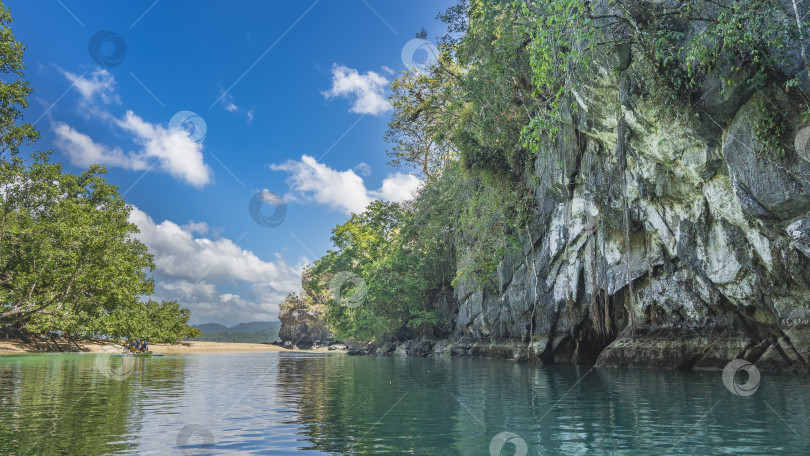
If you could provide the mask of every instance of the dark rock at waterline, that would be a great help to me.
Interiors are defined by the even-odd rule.
[[[647,328],[638,328],[634,337],[627,331],[623,332],[609,347],[600,354],[596,366],[601,367],[630,367],[639,366],[678,370],[705,369],[721,369],[732,359],[744,359],[754,364],[761,370],[780,372],[807,372],[788,339],[752,341],[750,335],[742,331],[732,331],[720,326],[713,328]]]

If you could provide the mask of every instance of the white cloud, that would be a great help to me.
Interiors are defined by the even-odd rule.
[[[202,187],[211,182],[211,170],[204,162],[201,144],[190,139],[187,132],[180,130],[169,130],[163,126],[147,122],[128,110],[123,119],[113,118],[113,124],[133,135],[133,141],[140,149],[126,153],[119,147],[111,147],[96,143],[89,136],[79,132],[69,125],[59,122],[54,122],[54,131],[56,135],[56,148],[67,154],[72,164],[82,167],[86,167],[92,164],[101,164],[111,167],[118,167],[135,171],[149,169],[155,162],[155,167],[195,187]]]
[[[123,118],[118,118],[106,111],[99,108],[97,99],[104,103],[120,101],[114,91],[116,84],[114,77],[104,69],[96,69],[89,78],[62,71],[63,75],[76,86],[82,98],[83,113],[130,134],[133,142],[137,146],[136,150],[126,152],[119,146],[112,147],[97,143],[89,136],[62,122],[54,122],[53,126],[56,137],[56,148],[67,154],[72,164],[85,168],[93,163],[136,171],[154,168],[161,170],[182,181],[195,187],[202,187],[210,183],[212,178],[212,170],[205,164],[202,152],[203,144],[193,141],[187,132],[181,129],[169,129],[160,124],[155,124],[145,121],[133,112],[128,110]]]
[[[134,207],[130,215],[130,221],[138,226],[141,231],[136,237],[148,246],[150,253],[155,255],[156,270],[166,277],[195,281],[204,278],[211,281],[239,280],[277,285],[286,290],[295,288],[298,283],[296,270],[282,262],[265,262],[250,251],[243,249],[226,237],[214,240],[207,238],[195,238],[192,232],[168,220],[157,224],[145,213]]]
[[[237,106],[231,93],[227,93],[222,89],[220,87],[221,95],[221,101],[220,103],[225,111],[231,113],[240,113],[245,115],[247,123],[252,123],[254,116],[254,110],[247,110]]]
[[[127,111],[125,117],[116,121],[119,127],[134,134],[134,141],[142,147],[141,156],[158,159],[159,167],[174,177],[181,179],[195,187],[201,187],[211,182],[211,171],[204,161],[202,153],[202,144],[192,140],[187,132],[181,129],[174,129],[170,130],[158,124],[154,124],[144,121],[131,111]]]
[[[57,137],[56,148],[67,154],[72,164],[81,167],[87,167],[92,164],[102,164],[112,167],[119,167],[134,170],[146,169],[146,163],[126,154],[118,147],[112,148],[96,143],[88,136],[77,131],[66,123],[54,122],[54,131]]]
[[[301,269],[306,260],[295,266],[287,265],[281,257],[272,262],[264,261],[248,250],[243,249],[227,238],[213,239],[194,236],[194,228],[207,224],[191,222],[183,226],[167,220],[159,223],[134,206],[128,220],[138,226],[141,232],[135,236],[147,246],[155,261],[156,289],[155,295],[158,299],[177,300],[181,305],[191,309],[194,322],[207,322],[236,323],[259,320],[275,320],[278,312],[278,306],[288,292],[299,288]],[[234,292],[233,287],[242,291]]]
[[[418,189],[422,183],[415,175],[398,172],[387,176],[383,181],[380,189],[370,192],[371,196],[376,199],[380,199],[385,201],[400,202],[412,199],[416,194]]]
[[[58,69],[73,85],[78,91],[82,98],[82,101],[85,106],[95,104],[97,100],[104,104],[120,104],[121,100],[115,92],[116,84],[114,76],[105,69],[98,68],[91,73],[88,77],[71,73],[67,71]]]
[[[360,163],[354,167],[355,172],[360,175],[366,177],[370,175],[371,171],[371,169],[369,165],[363,162]]]
[[[203,222],[195,222],[191,221],[186,224],[182,226],[183,229],[191,233],[204,234],[208,233],[209,229],[210,229],[207,223]]]
[[[221,301],[226,302],[226,303],[236,299],[242,299],[237,295],[229,293],[224,293],[226,294],[221,294],[219,297]]]
[[[272,170],[288,172],[287,183],[290,187],[290,194],[286,195],[286,200],[296,200],[301,199],[327,205],[332,208],[346,213],[361,212],[372,201],[368,194],[362,178],[352,170],[338,171],[318,162],[312,156],[303,155],[300,161],[289,160],[282,164],[270,166]]]
[[[411,198],[421,182],[414,176],[401,173],[392,174],[385,178],[380,189],[368,191],[362,177],[353,170],[339,171],[320,163],[311,156],[303,155],[300,161],[289,160],[281,164],[270,165],[271,169],[288,173],[287,183],[290,187],[290,192],[284,197],[288,201],[309,201],[325,205],[345,213],[358,213],[363,211],[370,202],[377,199],[400,202]]]
[[[322,93],[327,99],[334,97],[344,97],[351,101],[350,113],[378,115],[389,111],[392,107],[384,95],[389,82],[384,76],[372,71],[360,74],[358,70],[335,64],[332,68],[332,86],[330,90]]]
[[[160,300],[175,300],[182,306],[191,309],[191,315],[190,324],[197,324],[214,322],[231,326],[239,323],[255,321],[272,321],[277,320],[280,305],[287,293],[265,288],[260,292],[255,292],[252,286],[245,289],[245,296],[233,293],[223,293],[218,289],[223,286],[204,281],[197,282],[161,280],[157,283],[153,299]]]

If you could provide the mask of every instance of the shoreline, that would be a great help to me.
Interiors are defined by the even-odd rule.
[[[427,339],[413,339],[400,342],[364,343],[351,344],[347,352],[350,356],[473,358],[499,359],[522,363],[581,366],[602,369],[622,368],[637,369],[658,369],[666,371],[724,371],[732,361],[743,361],[756,367],[757,371],[769,374],[794,374],[807,377],[810,373],[803,360],[810,358],[810,353],[803,351],[792,360],[775,352],[772,347],[761,347],[760,353],[746,348],[745,340],[728,335],[693,337],[672,337],[673,333],[649,334],[640,332],[636,339],[621,335],[598,353],[589,357],[556,359],[543,357],[544,343],[535,341],[531,343],[513,340],[491,341],[475,341],[461,338]]]
[[[271,344],[199,341],[183,341],[177,344],[149,344],[150,351],[157,354],[215,353],[220,352],[280,352],[285,351],[326,352],[327,348],[312,350],[294,350]],[[62,342],[58,345],[63,351],[53,349],[53,342],[50,349],[45,351],[43,343],[38,347],[33,344],[23,342],[23,340],[5,339],[0,341],[0,355],[19,354],[52,353],[115,353],[123,350],[120,344],[102,341],[90,341],[78,342],[81,350],[77,350],[75,345]]]

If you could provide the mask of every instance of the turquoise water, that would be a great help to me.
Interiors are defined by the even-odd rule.
[[[747,397],[732,394],[724,385],[719,371],[691,373],[530,365],[483,359],[454,359],[450,360],[355,357],[339,355],[265,352],[241,354],[205,354],[129,360],[92,355],[40,355],[0,357],[0,455],[82,455],[121,454],[166,455],[290,455],[411,454],[422,455],[689,454],[730,454],[795,455],[810,454],[810,385],[806,377],[763,375],[757,392]]]

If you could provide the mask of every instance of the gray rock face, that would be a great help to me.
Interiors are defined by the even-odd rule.
[[[281,327],[279,331],[279,338],[285,343],[289,342],[298,347],[310,347],[318,342],[327,344],[332,341],[332,337],[329,331],[323,326],[321,317],[310,309],[299,308],[280,314]]]
[[[810,258],[810,219],[801,219],[789,225],[786,230],[792,241],[794,246],[803,253]]]
[[[479,290],[464,282],[455,289],[460,305],[456,320],[455,340],[470,341],[455,349],[458,354],[472,354],[475,346],[491,344],[525,348],[525,356],[546,362],[591,363],[606,366],[644,365],[671,368],[721,368],[733,358],[745,358],[763,369],[807,372],[810,339],[810,165],[791,149],[784,157],[770,152],[756,137],[754,126],[762,114],[756,105],[764,99],[788,119],[791,139],[804,127],[797,104],[776,84],[755,92],[744,87],[746,75],[737,75],[724,82],[707,80],[703,108],[680,119],[661,118],[655,102],[645,95],[641,81],[650,77],[625,48],[610,52],[593,82],[578,90],[577,101],[588,111],[569,115],[570,123],[545,153],[539,153],[535,161],[537,216],[524,237],[523,253],[505,255],[499,266],[497,290]],[[634,88],[628,101],[619,92],[620,80]],[[711,84],[727,85],[720,95]],[[791,71],[801,72],[803,67],[798,60]]]

